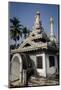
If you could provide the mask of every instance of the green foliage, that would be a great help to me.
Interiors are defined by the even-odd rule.
[[[30,31],[26,28],[28,27],[24,27],[22,33],[24,34],[24,38],[25,38],[29,35]]]
[[[11,18],[13,19],[10,19],[11,24],[10,28],[10,32],[11,40],[12,38],[15,42],[16,47],[17,46],[17,42],[20,38],[21,36],[22,38],[22,30],[21,32],[22,28],[22,25],[21,25],[19,20],[15,17]]]

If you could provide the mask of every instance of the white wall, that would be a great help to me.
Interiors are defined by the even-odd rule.
[[[38,69],[37,67],[37,73],[38,72],[40,76],[42,76],[46,77],[46,66],[45,57],[45,53],[41,53],[43,54],[30,55],[30,57],[35,63],[36,68],[37,66],[36,56],[37,57],[38,56],[42,56],[43,60],[42,59],[43,64],[42,62],[43,65],[43,68],[42,69]]]
[[[38,72],[40,76],[42,76],[46,77],[46,66],[45,57],[45,53],[41,54],[35,56],[42,56],[43,58],[42,63],[43,61],[43,68],[41,69],[37,69]]]
[[[20,83],[22,79],[21,71],[22,73],[22,60],[20,54],[17,53],[13,55],[11,62],[11,69],[10,76],[10,80],[13,81],[17,79],[20,79]]]
[[[47,64],[46,62],[47,66],[47,75],[52,74],[54,74],[56,72],[57,64],[57,57],[55,55],[51,54],[47,55],[49,54],[46,54],[46,60]],[[49,67],[49,56],[54,56],[55,62],[55,66]]]
[[[57,70],[57,74],[58,72],[58,61],[57,63],[58,59],[57,61],[57,56],[55,56],[55,66]]]
[[[37,67],[36,60],[36,55],[30,55],[30,57],[33,61],[35,63],[35,67]]]

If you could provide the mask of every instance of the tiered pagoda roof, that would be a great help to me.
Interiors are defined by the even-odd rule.
[[[30,34],[23,42],[19,47],[18,49],[15,49],[10,52],[12,53],[21,52],[34,51],[32,50],[45,49],[52,48],[52,49],[56,47],[52,46],[50,40],[47,35],[44,31],[44,28],[43,30],[42,25],[40,19],[40,14],[38,10],[36,13],[35,20],[32,32],[30,32]]]

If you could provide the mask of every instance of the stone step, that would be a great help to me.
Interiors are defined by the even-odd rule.
[[[11,85],[14,86],[23,86],[23,83],[20,82],[20,80],[18,80],[14,82],[11,82]]]

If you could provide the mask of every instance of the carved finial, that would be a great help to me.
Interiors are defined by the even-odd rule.
[[[40,29],[40,12],[38,11],[36,12],[35,21],[35,29]]]

